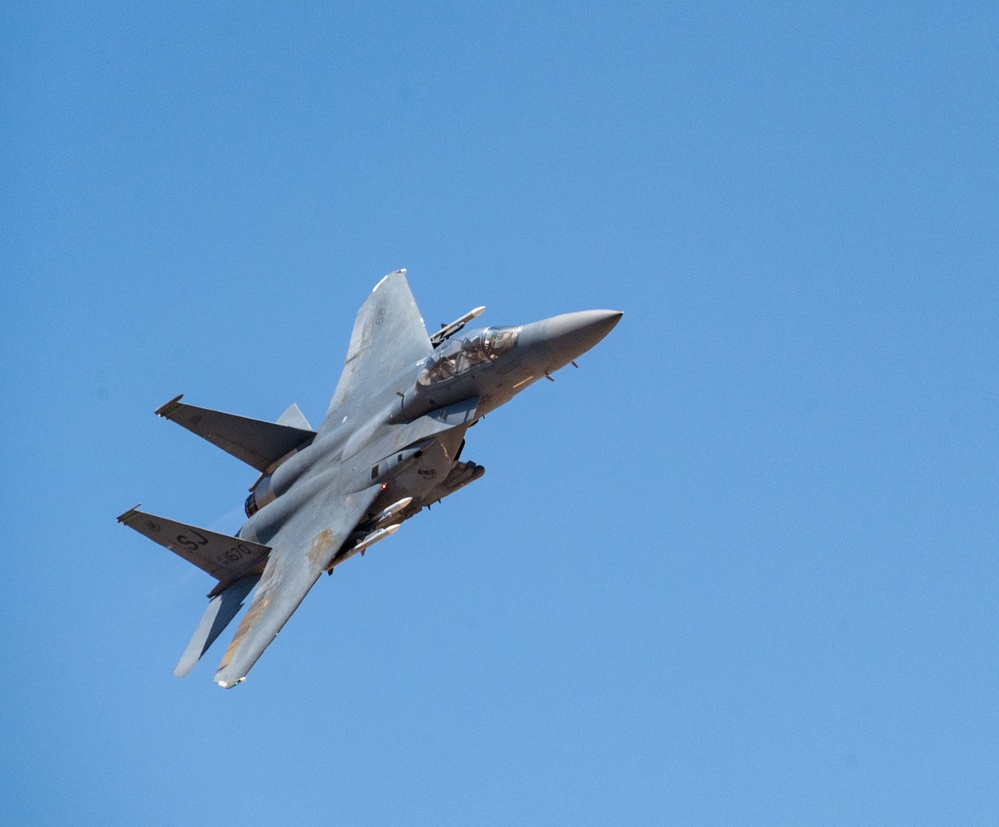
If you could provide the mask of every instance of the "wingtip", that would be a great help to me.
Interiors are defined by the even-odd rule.
[[[141,503],[137,503],[136,505],[120,515],[116,518],[118,523],[123,523],[127,524],[128,520],[133,516],[141,506]]]
[[[154,413],[159,416],[166,418],[178,407],[178,403],[182,399],[184,394],[179,394],[156,409]]]
[[[377,292],[385,282],[395,276],[401,276],[405,278],[407,274],[407,270],[404,268],[400,268],[385,275],[375,286],[371,292]]]

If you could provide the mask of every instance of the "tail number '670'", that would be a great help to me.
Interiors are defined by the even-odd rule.
[[[253,551],[243,543],[239,543],[227,551],[218,555],[219,562],[224,563],[227,561],[231,563],[239,562],[240,560],[253,557]]]

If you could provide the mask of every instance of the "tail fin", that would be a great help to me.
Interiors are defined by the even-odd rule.
[[[311,442],[317,436],[295,404],[288,409],[276,424],[180,403],[181,394],[157,409],[156,414],[173,421],[262,472],[291,452]]]
[[[296,403],[292,403],[276,421],[277,425],[288,426],[307,431],[313,431],[312,427]]]

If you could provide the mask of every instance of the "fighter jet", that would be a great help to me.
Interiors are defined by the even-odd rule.
[[[484,475],[483,466],[460,460],[468,428],[530,385],[567,365],[601,341],[621,319],[621,311],[597,310],[570,313],[519,326],[483,328],[461,333],[485,308],[478,307],[429,336],[406,279],[405,269],[384,276],[361,307],[355,321],[342,374],[320,427],[315,431],[294,403],[273,423],[188,405],[178,396],[155,410],[158,415],[181,425],[259,471],[245,504],[246,522],[235,536],[226,536],[130,508],[117,520],[160,544],[211,575],[217,582],[208,594],[208,607],[174,673],[185,676],[240,611],[251,590],[256,590],[213,679],[223,689],[239,685],[321,576],[398,530],[404,521]]]

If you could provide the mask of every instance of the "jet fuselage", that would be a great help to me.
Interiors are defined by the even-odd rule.
[[[410,497],[418,506],[400,515],[402,520],[453,491],[444,489],[438,498],[434,490],[444,484],[459,458],[466,429],[544,376],[549,376],[597,344],[619,322],[621,312],[596,310],[565,314],[518,327],[484,328],[464,333],[444,343],[425,359],[402,371],[390,385],[391,393],[372,398],[369,404],[348,414],[328,432],[280,463],[271,474],[262,476],[250,498],[260,505],[240,531],[239,537],[264,543],[298,508],[312,501],[313,495],[324,487],[325,475],[349,462],[353,477],[366,484],[381,482],[383,490],[367,512],[369,518],[403,498]],[[476,400],[467,422],[427,438],[415,446],[399,445],[398,426],[466,400]]]

